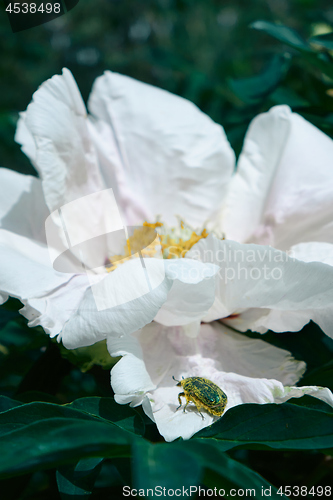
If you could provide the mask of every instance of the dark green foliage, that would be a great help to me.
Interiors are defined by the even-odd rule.
[[[74,499],[86,498],[92,493],[95,482],[101,470],[103,458],[95,457],[80,460],[77,465],[64,467],[58,470],[56,474],[57,478],[58,489],[62,499]]]
[[[325,34],[321,35],[320,35],[310,38],[310,42],[324,48],[325,49],[329,50],[333,50],[333,32]]]

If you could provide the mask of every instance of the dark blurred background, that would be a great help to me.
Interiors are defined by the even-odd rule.
[[[106,69],[123,73],[163,88],[192,100],[215,120],[223,125],[234,148],[239,152],[248,123],[255,114],[275,104],[286,103],[305,115],[328,133],[332,133],[333,99],[327,92],[333,85],[328,77],[311,71],[297,53],[291,66],[290,61],[293,50],[267,35],[249,27],[250,23],[260,19],[283,24],[294,29],[305,38],[330,31],[333,24],[333,3],[328,0],[183,0],[80,0],[79,4],[67,14],[41,26],[13,34],[2,3],[0,14],[1,40],[0,45],[0,165],[26,173],[33,173],[33,169],[13,140],[18,112],[25,109],[38,86],[65,66],[71,69],[86,101],[94,79]],[[248,98],[237,85],[238,79],[254,76],[266,71],[267,65],[271,84],[259,99]],[[278,53],[278,59],[271,58]]]

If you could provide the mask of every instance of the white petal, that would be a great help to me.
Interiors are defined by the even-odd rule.
[[[15,136],[15,141],[21,145],[22,150],[30,160],[34,167],[38,170],[36,163],[36,156],[37,158],[36,150],[36,146],[33,135],[29,129],[26,124],[26,112],[21,112],[20,117],[18,121]]]
[[[298,398],[304,395],[309,395],[316,398],[321,400],[328,404],[328,405],[333,406],[333,397],[332,393],[329,389],[325,387],[307,386],[303,386],[299,387],[285,387],[283,393],[275,397],[275,403],[282,403],[292,398]]]
[[[45,204],[40,180],[34,177],[20,174],[8,169],[0,168],[0,183],[1,187],[0,208],[0,227],[32,239],[45,242],[45,235],[44,224],[49,212]]]
[[[39,325],[43,327],[44,331],[50,335],[50,337],[54,337],[61,332],[65,324],[77,310],[86,290],[89,286],[89,282],[87,276],[83,275],[75,275],[66,283],[44,296],[35,298],[31,298],[28,300],[21,299],[25,306],[19,312],[29,320],[28,326],[33,327]]]
[[[239,314],[250,308],[264,308],[263,314],[266,328],[270,328],[276,331],[291,331],[296,320],[298,330],[311,319],[314,319],[313,311],[321,312],[331,307],[333,299],[333,267],[319,262],[306,263],[290,257],[285,253],[267,246],[248,244],[244,245],[231,241],[223,241],[210,236],[193,246],[187,256],[220,265],[220,271],[217,286],[215,303],[204,319],[210,321],[228,316],[232,314]],[[267,326],[267,309],[278,310],[274,317],[281,317],[283,325],[279,322]],[[289,322],[288,311],[299,311],[301,315],[292,314]],[[305,320],[303,311],[310,310]]]
[[[321,262],[333,266],[333,244],[329,243],[321,242],[307,242],[303,243],[300,243],[291,247],[287,254],[291,257],[300,260],[304,262]]]
[[[166,328],[154,322],[132,335],[119,339],[108,339],[108,350],[113,356],[120,355],[124,356],[111,372],[111,380],[117,402],[123,403],[143,404],[144,411],[156,422],[160,432],[168,442],[180,436],[186,439],[190,438],[194,433],[212,423],[215,418],[204,411],[204,421],[193,405],[189,405],[187,412],[177,411],[178,404],[178,395],[181,389],[177,387],[172,377],[178,378],[193,376],[206,377],[219,385],[227,395],[228,399],[227,409],[239,404],[254,402],[261,404],[277,401],[282,403],[282,398],[288,399],[294,395],[289,388],[290,396],[286,394],[283,384],[296,383],[305,371],[305,363],[294,360],[289,352],[275,347],[260,340],[249,339],[219,324],[202,325],[198,338],[189,338],[181,327]],[[310,388],[312,394],[316,395],[317,388]]]
[[[303,241],[327,241],[333,244],[333,140],[285,106],[278,106],[255,118],[251,124],[239,160],[237,172],[232,182],[220,223],[228,238],[243,242],[250,241],[272,245],[281,249],[287,249],[291,246]]]
[[[88,104],[89,111],[99,120],[109,125],[112,131],[113,141],[117,146],[119,156],[124,170],[125,188],[135,193],[137,197],[153,216],[160,214],[164,222],[175,224],[174,216],[178,215],[194,226],[199,226],[216,211],[222,200],[234,166],[234,154],[221,127],[215,123],[190,102],[162,90],[115,73],[106,72],[103,76],[96,80]],[[115,164],[118,161],[113,149],[112,157]]]
[[[137,338],[133,335],[119,338],[110,338],[108,341],[108,350],[113,357],[122,356],[122,357],[111,370],[111,379],[112,385],[115,395],[115,399],[118,403],[123,404],[129,403],[136,399],[138,400],[136,406],[142,403],[143,398],[148,391],[155,388],[155,386],[150,377],[145,367],[143,359],[142,348]]]
[[[1,265],[0,290],[14,297],[21,299],[28,299],[45,295],[65,283],[71,278],[71,274],[64,274],[56,272],[51,265],[48,252],[46,245],[15,234],[2,229],[0,231],[0,259]]]
[[[223,323],[230,327],[242,332],[249,330],[260,333],[265,333],[269,330],[272,330],[276,332],[296,332],[301,330],[311,319],[315,320],[315,312],[311,309],[303,311],[278,310],[262,308],[252,308],[223,319]]]
[[[102,175],[106,185],[112,188],[118,202],[121,207],[124,220],[127,225],[141,225],[143,221],[155,221],[157,215],[150,212],[146,204],[138,194],[135,186],[131,185],[127,178],[124,168],[116,137],[111,127],[106,123],[101,120],[97,121],[89,117],[88,126],[90,137],[95,147]]]
[[[9,297],[9,295],[4,293],[0,292],[0,305],[4,304],[8,299]]]
[[[184,325],[200,320],[206,314],[213,303],[215,298],[215,275],[218,271],[218,267],[211,264],[206,264],[204,268],[202,264],[191,259],[183,258],[182,259],[166,260],[165,264],[167,270],[167,274],[171,273],[174,279],[174,283],[168,295],[167,299],[155,317],[155,321],[167,326],[180,325]]]
[[[62,329],[64,324],[76,310],[89,283],[87,275],[77,276],[60,273],[54,270],[51,264],[47,247],[43,244],[5,230],[0,229],[0,251],[1,271],[0,282],[1,302],[5,301],[9,295],[18,298],[25,305],[19,312],[29,320],[29,326],[41,325],[52,337],[58,334]]]
[[[210,289],[205,289],[203,283],[207,276],[212,276],[216,271],[216,267],[210,264],[195,263],[189,259],[179,259],[172,262],[153,258],[144,260],[144,267],[139,259],[133,259],[120,265],[112,272],[106,275],[101,275],[96,290],[94,285],[86,292],[78,310],[64,327],[61,337],[65,347],[70,349],[90,345],[100,340],[113,336],[127,335],[136,331],[152,321],[163,304],[167,301],[168,294],[176,282],[179,292],[191,290],[196,297],[196,288],[204,289],[211,300],[207,300],[202,292],[201,294],[204,303],[208,308],[214,297]],[[188,319],[188,323],[198,319],[201,315],[201,311],[194,313],[190,298],[191,292],[188,301],[183,301],[182,316]],[[193,267],[196,272],[191,274]]]
[[[262,377],[276,379],[285,385],[289,385],[297,383],[304,373],[306,368],[305,362],[295,360],[288,351],[276,347],[263,341],[255,339],[251,339],[241,334],[237,333],[223,325],[214,322],[211,324],[202,325],[201,330],[201,351],[203,357],[208,358],[215,359],[217,363],[220,362],[220,368],[226,372],[233,371],[241,375],[257,378]]]
[[[255,308],[244,311],[234,317],[228,318],[224,318],[224,322],[229,326],[241,331],[245,331],[249,329],[256,332],[265,333],[268,329],[279,332],[286,331],[299,331],[311,320],[317,323],[328,336],[333,337],[332,323],[333,321],[333,307],[329,303],[328,307],[315,309],[310,306],[304,310],[283,310],[263,309]],[[288,253],[289,256],[308,263],[315,262],[321,262],[333,266],[333,245],[328,243],[316,242],[310,242],[306,243],[301,243],[292,247]],[[313,280],[317,279],[314,275]]]
[[[45,198],[50,211],[54,210],[71,201],[88,194],[105,189],[98,167],[95,151],[89,136],[85,106],[72,74],[64,68],[62,76],[57,75],[44,83],[34,94],[32,103],[28,107],[26,112],[21,119],[24,123],[19,123],[16,140],[23,145],[23,150],[33,157],[33,162],[42,179]],[[31,136],[35,145],[35,152],[31,147]]]
[[[165,359],[161,361],[154,350],[163,348],[157,346],[163,342],[163,347],[169,359],[165,366],[169,368],[171,356],[170,352],[175,353],[182,358],[181,365],[185,371],[191,371],[193,366],[200,365],[201,369],[191,375],[196,376],[205,376],[210,377],[210,372],[213,367],[220,371],[227,372],[234,372],[249,377],[257,378],[262,377],[275,379],[289,385],[298,382],[305,370],[305,363],[301,361],[295,361],[288,351],[276,347],[261,340],[250,339],[229,329],[224,325],[215,322],[201,325],[200,334],[196,339],[189,338],[181,327],[175,327],[167,329],[157,328],[156,324],[147,326],[142,332],[139,338],[142,345],[146,364],[156,384],[158,380],[156,373],[165,374],[161,368],[161,363],[165,363]],[[155,329],[155,342],[146,340],[148,327],[151,335]],[[186,375],[178,367],[175,376],[179,378]]]

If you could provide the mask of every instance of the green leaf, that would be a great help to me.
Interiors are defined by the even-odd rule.
[[[213,440],[192,440],[186,443],[186,449],[190,450],[193,457],[194,453],[204,468],[216,472],[223,481],[220,486],[228,485],[242,489],[249,488],[254,491],[250,495],[256,498],[261,498],[263,489],[269,491],[269,497],[273,499],[286,498],[284,495],[280,496],[276,494],[277,489],[256,472],[244,465],[231,458],[221,450],[220,443]],[[215,475],[211,485],[205,482],[206,486],[214,487],[218,487]]]
[[[19,401],[14,400],[5,396],[0,395],[0,413],[4,412],[12,408],[22,405],[23,404]]]
[[[0,472],[4,477],[33,471],[44,468],[53,467],[93,456],[127,456],[129,444],[135,439],[137,434],[144,432],[144,425],[142,419],[135,410],[127,406],[118,405],[110,398],[83,398],[68,405],[36,402],[13,407],[14,403],[6,397],[3,401],[4,407],[13,406],[0,414],[0,433],[2,437],[3,452],[0,457]]]
[[[90,457],[92,458],[81,459],[77,465],[64,467],[56,472],[56,476],[58,488],[62,500],[69,500],[75,498],[75,500],[86,499],[91,495],[96,479],[101,469],[103,458],[99,457]]]
[[[273,23],[268,21],[258,20],[251,24],[250,27],[257,30],[262,31],[271,36],[296,49],[305,51],[312,52],[311,48],[305,40],[294,30],[286,26]]]
[[[35,402],[21,405],[6,397],[2,404],[12,405],[10,409],[0,414],[0,436],[20,427],[43,420],[55,418],[96,419],[101,419],[129,432],[142,435],[144,432],[144,424],[142,419],[136,411],[128,406],[119,405],[110,398],[82,398],[66,405],[59,405],[51,403],[39,402]]]
[[[235,94],[241,99],[248,104],[255,103],[265,98],[276,89],[282,79],[285,75],[289,65],[289,62],[285,56],[279,55],[275,55],[261,74],[251,78],[235,79],[229,79],[229,85]]]
[[[37,470],[58,467],[65,464],[76,462],[84,458],[93,457],[111,457],[128,456],[130,449],[130,445],[134,439],[138,439],[132,434],[111,423],[107,423],[100,420],[87,420],[80,418],[50,418],[45,420],[41,420],[12,431],[1,437],[0,470],[0,479],[16,475],[33,472]]]
[[[328,387],[333,392],[333,359],[327,363],[312,370],[303,377],[302,381],[302,385],[310,385],[323,386]]]
[[[133,444],[133,469],[132,473],[134,489],[154,489],[158,484],[161,488],[172,489],[187,489],[191,486],[200,484],[201,476],[201,467],[196,458],[191,455],[186,449],[183,443],[170,443],[172,444],[161,443],[153,444],[147,441],[138,441]]]
[[[330,406],[329,406],[323,401],[309,395],[305,395],[300,398],[293,398],[288,401],[288,404],[297,405],[295,406],[304,407],[310,409],[314,409],[318,411],[321,411],[325,413],[329,413],[333,411],[332,410]]]
[[[333,65],[331,60],[326,57],[329,55],[322,53],[304,53],[303,56],[306,61],[317,68],[317,69],[332,79],[333,79]]]
[[[331,33],[321,34],[323,35],[318,35],[309,39],[309,42],[320,46],[323,47],[328,50],[333,50],[333,32],[329,32]]]
[[[184,497],[194,495],[198,492],[199,485],[204,485],[214,491],[215,487],[217,496],[220,490],[221,496],[229,496],[230,488],[239,489],[251,488],[254,492],[250,495],[256,498],[262,496],[262,488],[270,491],[270,498],[276,499],[280,498],[276,493],[277,489],[256,472],[229,457],[223,450],[220,443],[212,439],[181,441],[165,444],[153,444],[146,441],[136,442],[133,447],[133,486],[138,490],[154,489],[158,485],[161,489],[161,495],[168,496],[167,489],[178,490],[179,496]]]
[[[222,450],[228,450],[240,445],[250,447],[270,448],[283,450],[292,449],[321,449],[333,447],[333,409],[326,404],[326,411],[316,409],[287,403],[279,404],[267,404],[263,405],[251,404],[240,405],[230,409],[224,416],[211,426],[204,429],[195,435],[193,439],[212,437],[219,440]]]
[[[140,414],[128,405],[120,405],[115,402],[113,398],[87,397],[89,398],[80,398],[67,405],[68,408],[76,409],[112,422],[124,429],[135,434],[143,435],[145,431],[145,424]]]
[[[293,109],[298,108],[310,107],[310,102],[298,94],[290,88],[286,86],[280,86],[270,95],[270,99],[276,104],[286,104],[293,108]]]
[[[24,427],[36,422],[44,420],[58,418],[89,419],[93,419],[94,417],[88,415],[88,414],[67,408],[63,406],[50,403],[33,402],[35,403],[24,404],[12,408],[0,414],[0,436],[4,435],[22,427]]]
[[[301,52],[303,58],[309,63],[331,78],[333,78],[333,63],[327,58],[327,54],[319,53],[315,52],[312,48],[297,32],[292,29],[282,25],[280,25],[265,21],[256,21],[249,26],[255,29],[262,31],[281,41],[291,47]]]

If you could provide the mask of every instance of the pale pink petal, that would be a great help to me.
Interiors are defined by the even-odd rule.
[[[220,215],[220,223],[227,238],[242,242],[249,241],[262,244],[268,244],[284,250],[295,244],[306,241],[326,241],[333,244],[333,140],[327,136],[296,113],[292,113],[287,106],[278,106],[255,118],[251,124],[246,136],[244,146],[238,162],[237,172],[232,181],[223,212]]]
[[[103,76],[96,80],[89,100],[88,107],[93,116],[98,120],[109,126],[109,133],[103,125],[99,125],[108,138],[112,169],[105,160],[103,164],[110,173],[103,171],[111,183],[117,175],[125,189],[134,194],[136,202],[145,207],[154,218],[159,214],[165,223],[175,223],[177,214],[193,226],[201,226],[218,208],[222,201],[234,167],[234,154],[227,140],[222,127],[216,124],[189,101],[128,77],[106,71]]]

